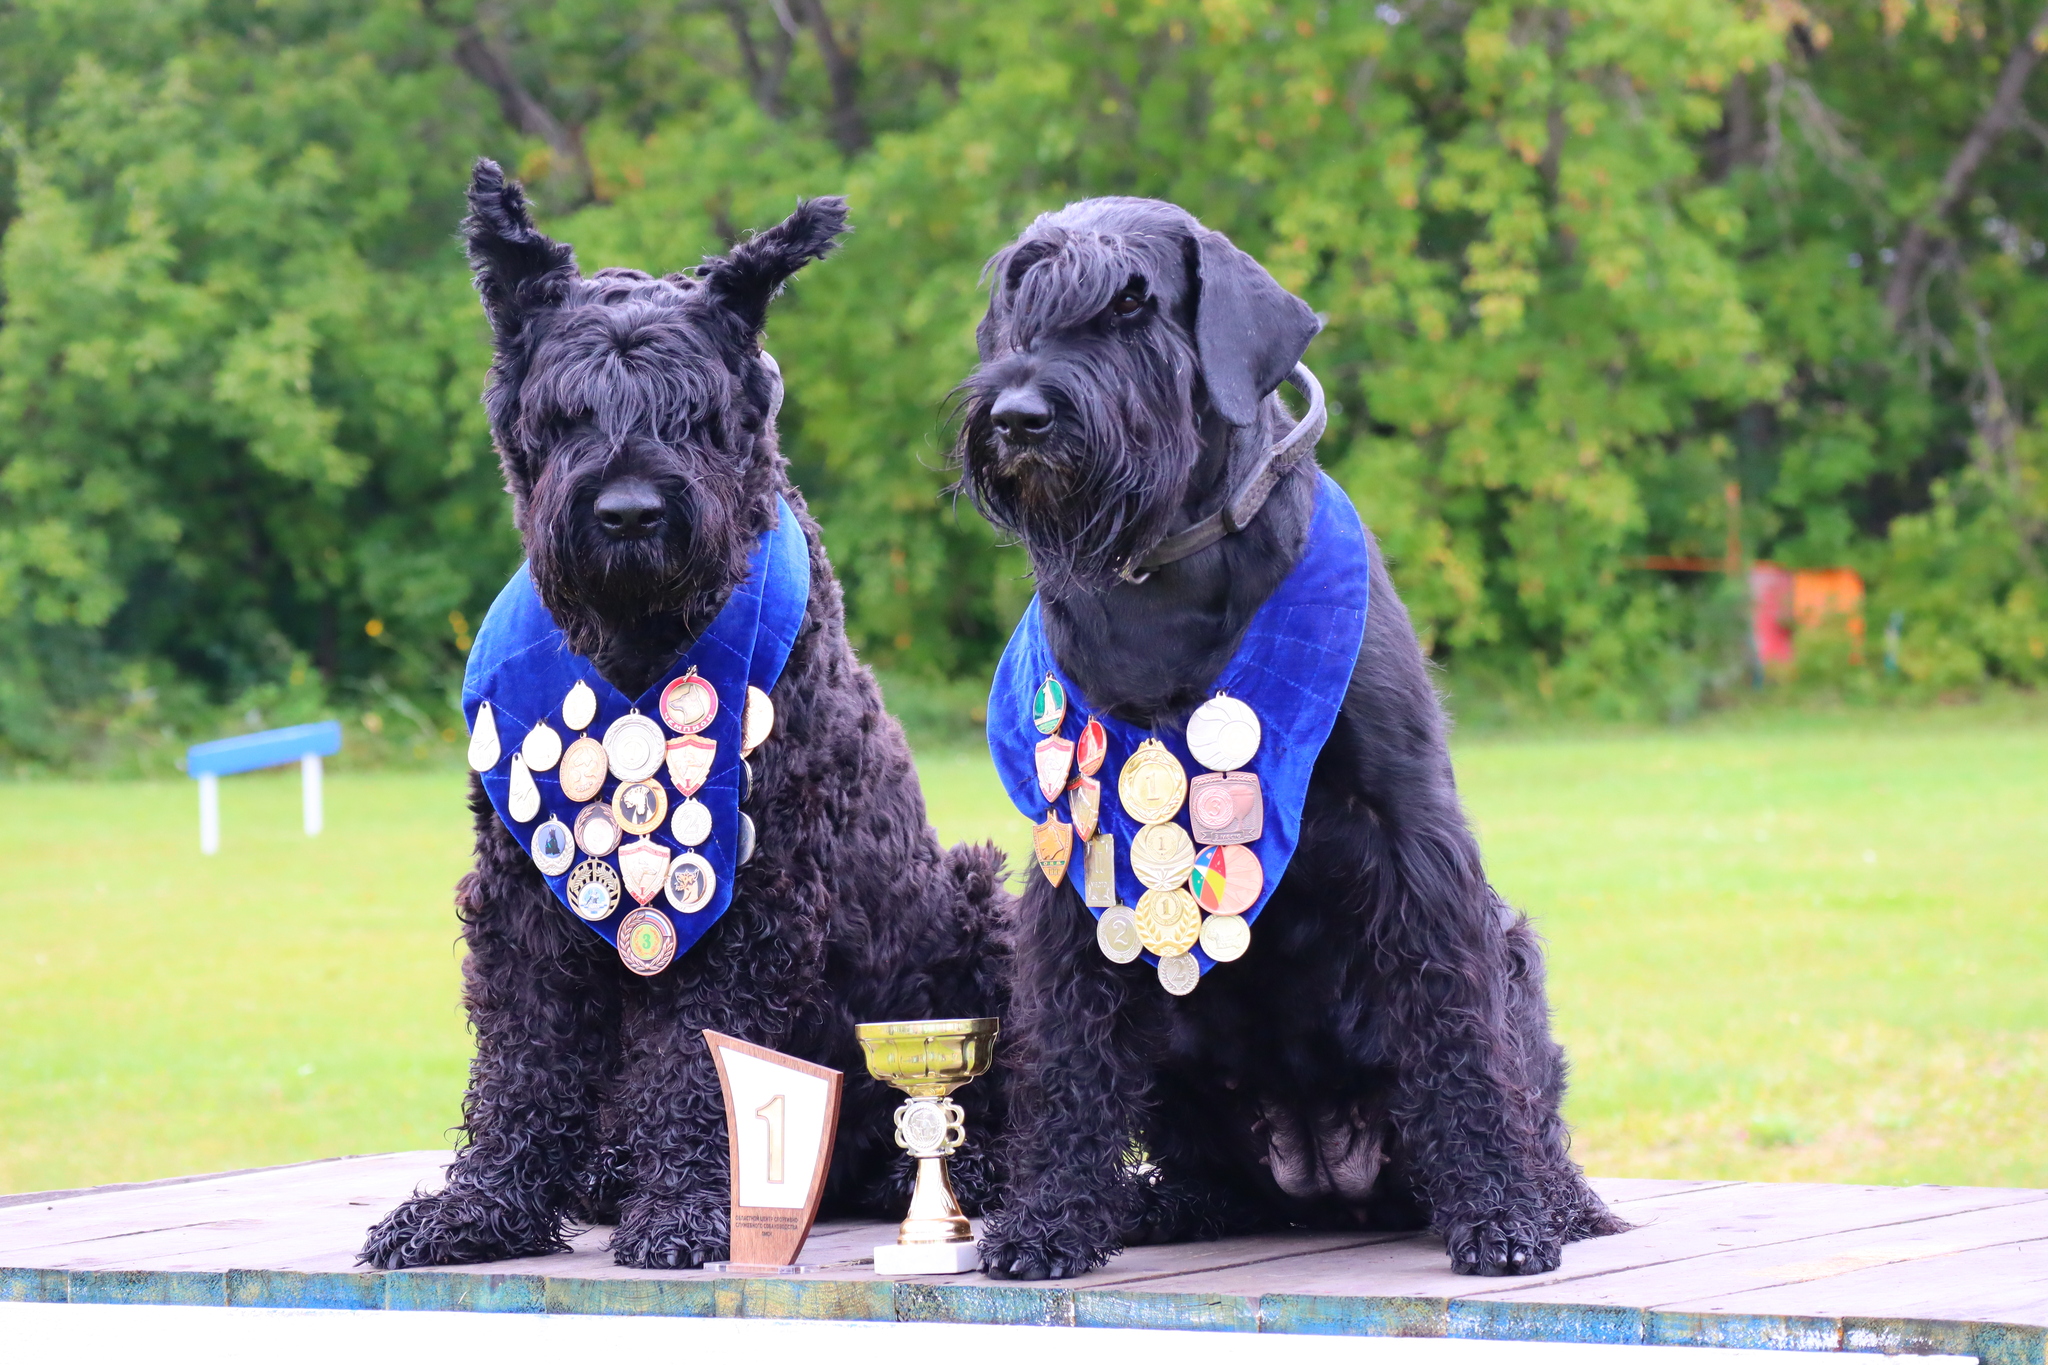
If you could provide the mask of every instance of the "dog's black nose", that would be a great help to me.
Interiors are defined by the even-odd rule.
[[[645,479],[630,476],[617,479],[604,486],[593,504],[599,522],[606,532],[616,537],[628,539],[646,537],[658,531],[664,519],[664,503],[658,490]]]
[[[1047,435],[1052,427],[1052,409],[1041,392],[1031,386],[1015,386],[1000,392],[989,414],[1002,440],[1012,444],[1036,443]]]

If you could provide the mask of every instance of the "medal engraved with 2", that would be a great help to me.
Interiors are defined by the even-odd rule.
[[[1161,985],[1169,994],[1183,996],[1193,991],[1201,980],[1200,966],[1190,954],[1184,952],[1170,955],[1162,955],[1156,972]]]
[[[671,834],[678,844],[688,847],[700,845],[710,836],[712,829],[712,817],[709,808],[695,798],[687,798],[676,807],[671,823]]]
[[[1133,961],[1141,955],[1144,946],[1140,939],[1134,912],[1127,906],[1113,905],[1098,918],[1097,937],[1098,947],[1110,961],[1121,964]]]

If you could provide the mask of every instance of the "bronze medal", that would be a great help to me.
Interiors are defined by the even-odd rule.
[[[738,817],[738,846],[734,866],[743,866],[750,862],[755,853],[757,837],[754,821],[746,812],[739,812]]]
[[[1134,909],[1140,939],[1146,949],[1163,957],[1185,952],[1194,946],[1199,937],[1201,916],[1191,895],[1181,888],[1147,890]]]
[[[602,858],[613,852],[619,844],[621,832],[614,813],[603,802],[590,802],[579,811],[574,822],[575,839],[579,847],[592,858]]]
[[[1176,823],[1145,825],[1132,837],[1129,849],[1129,863],[1133,872],[1146,887],[1157,890],[1179,887],[1186,882],[1195,862],[1196,853],[1194,844],[1188,833]]]
[[[673,858],[669,866],[664,890],[668,902],[682,913],[695,913],[702,910],[710,901],[716,889],[716,874],[709,862],[695,852],[686,852]]]
[[[631,782],[650,777],[662,767],[665,755],[665,736],[654,720],[637,712],[616,719],[606,730],[603,742],[611,773],[622,782]]]
[[[471,730],[467,750],[467,760],[470,767],[480,773],[492,769],[501,755],[501,747],[493,709],[488,701],[481,702]]]
[[[518,823],[530,822],[538,815],[541,805],[541,795],[521,753],[514,753],[510,761],[507,812]]]
[[[1142,743],[1123,765],[1118,782],[1119,799],[1125,812],[1141,824],[1155,824],[1170,820],[1179,812],[1187,792],[1186,774],[1180,762],[1155,738]]]
[[[685,796],[693,796],[701,787],[708,776],[716,754],[717,742],[706,736],[687,736],[668,740],[665,746],[665,760],[670,777],[679,792]]]
[[[602,744],[586,735],[570,744],[561,758],[558,777],[563,794],[569,801],[581,803],[592,799],[601,791],[609,770],[609,762]]]
[[[1083,729],[1076,743],[1076,766],[1081,775],[1092,776],[1100,769],[1106,757],[1107,747],[1107,737],[1105,729],[1098,719],[1091,717]]]
[[[712,817],[708,807],[694,798],[687,798],[678,804],[671,822],[671,834],[678,844],[689,848],[701,844],[710,836],[712,829]]]
[[[1116,963],[1129,963],[1141,955],[1144,947],[1139,938],[1135,916],[1129,907],[1116,905],[1105,910],[1097,921],[1097,943],[1104,956]]]
[[[609,918],[620,905],[621,885],[618,875],[607,863],[587,858],[570,873],[567,886],[568,903],[573,912],[583,919],[595,923]]]
[[[530,846],[531,854],[538,869],[547,877],[559,876],[570,868],[576,851],[572,834],[568,826],[559,820],[551,817],[535,829]]]
[[[594,721],[597,709],[597,699],[593,690],[584,682],[579,679],[565,696],[562,705],[562,717],[567,728],[579,732],[587,730]]]
[[[671,855],[667,847],[643,837],[618,849],[619,874],[625,890],[637,904],[644,906],[660,893],[664,885]]]
[[[665,686],[659,700],[658,709],[668,727],[683,735],[697,734],[707,727],[716,716],[719,706],[717,694],[709,681],[699,676],[694,667],[685,675],[671,681]]]
[[[1066,786],[1071,767],[1074,743],[1054,735],[1039,741],[1035,749],[1036,771],[1041,792],[1045,800],[1053,801]]]
[[[651,976],[663,971],[674,959],[678,940],[673,924],[660,911],[644,907],[633,911],[620,923],[616,945],[622,961],[635,974]]]
[[[1101,800],[1101,786],[1099,780],[1086,776],[1077,776],[1068,788],[1069,812],[1078,838],[1085,842],[1094,836],[1098,828]]]
[[[1249,848],[1238,844],[1205,848],[1197,855],[1190,878],[1190,885],[1200,908],[1212,915],[1239,916],[1256,903],[1263,888],[1263,868],[1255,853]]]
[[[1174,996],[1184,996],[1192,992],[1200,982],[1201,972],[1199,964],[1189,953],[1161,955],[1157,970],[1158,978],[1163,989]]]
[[[1251,928],[1240,915],[1209,916],[1203,923],[1199,939],[1200,948],[1215,962],[1229,962],[1239,959],[1247,949],[1251,940]]]
[[[1064,719],[1066,711],[1066,696],[1062,685],[1050,671],[1033,695],[1031,721],[1040,734],[1049,736],[1057,733]]]
[[[543,719],[529,731],[521,745],[521,754],[530,771],[546,771],[554,767],[562,755],[563,747],[560,735]]]
[[[614,814],[624,833],[643,836],[659,828],[668,814],[668,797],[663,787],[656,781],[644,779],[637,781],[621,783],[615,791],[611,803]]]
[[[1186,741],[1191,755],[1206,767],[1216,771],[1231,771],[1245,767],[1258,752],[1262,736],[1261,723],[1252,708],[1241,700],[1220,693],[1195,710],[1187,724]]]
[[[1248,844],[1259,839],[1263,832],[1263,806],[1260,782],[1256,774],[1232,771],[1207,773],[1196,777],[1189,784],[1188,809],[1194,837],[1198,842],[1214,845]]]
[[[771,736],[776,719],[775,707],[767,693],[758,687],[749,686],[742,727],[742,757],[749,755]]]
[[[1045,821],[1034,826],[1033,843],[1036,862],[1050,883],[1056,886],[1063,880],[1068,868],[1073,837],[1073,826],[1059,819],[1056,812],[1048,811]]]
[[[1088,840],[1084,848],[1084,904],[1090,907],[1105,908],[1117,905],[1115,870],[1115,839],[1113,834],[1103,830]]]

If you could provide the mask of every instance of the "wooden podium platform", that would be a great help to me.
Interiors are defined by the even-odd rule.
[[[446,1153],[415,1151],[132,1186],[0,1198],[0,1301],[22,1301],[930,1321],[1713,1346],[1975,1356],[1992,1365],[2048,1365],[2048,1190],[1608,1180],[1594,1182],[1636,1231],[1571,1247],[1559,1272],[1517,1280],[1454,1277],[1430,1235],[1299,1234],[1134,1250],[1076,1281],[1022,1285],[976,1277],[878,1279],[865,1262],[886,1224],[821,1224],[803,1253],[817,1270],[784,1279],[625,1270],[610,1263],[602,1228],[577,1237],[572,1253],[482,1266],[382,1273],[353,1265],[365,1229],[416,1186],[437,1181]]]

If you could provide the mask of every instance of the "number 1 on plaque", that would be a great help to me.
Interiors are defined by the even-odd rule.
[[[756,1116],[764,1121],[767,1129],[767,1183],[784,1184],[785,1126],[785,1096],[779,1094],[774,1096],[756,1110]]]

